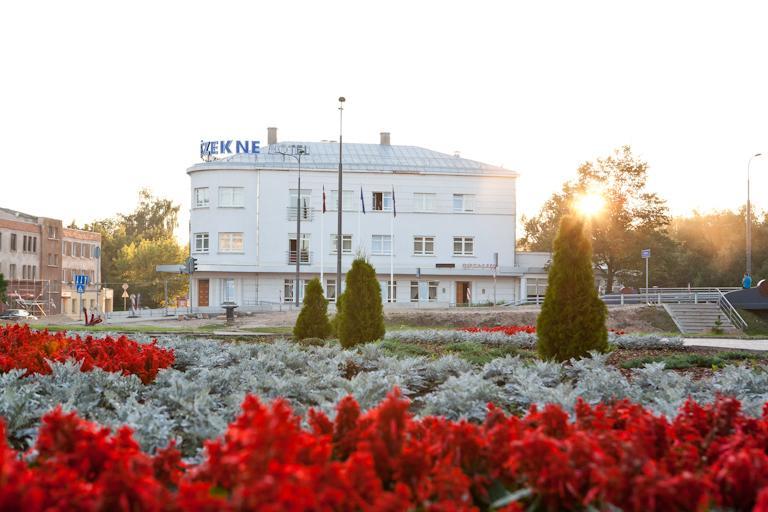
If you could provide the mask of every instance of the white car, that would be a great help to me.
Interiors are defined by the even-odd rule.
[[[24,320],[38,320],[35,316],[30,314],[28,311],[21,309],[9,309],[4,312],[0,313],[0,320],[11,320],[15,321]]]

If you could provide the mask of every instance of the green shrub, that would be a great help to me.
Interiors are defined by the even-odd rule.
[[[4,274],[0,273],[0,303],[4,303],[6,297],[5,297],[7,286],[7,282],[4,278]]]
[[[330,337],[332,330],[327,314],[327,306],[328,302],[323,295],[323,290],[319,279],[316,278],[309,281],[307,284],[302,308],[293,330],[293,335],[298,341],[307,338],[317,338],[324,339]]]
[[[380,286],[373,267],[362,258],[358,258],[353,261],[351,269],[346,275],[346,285],[342,300],[338,306],[337,318],[335,319],[339,341],[344,348],[348,348],[358,344],[377,340],[383,337],[385,332],[383,309]]]
[[[596,290],[592,266],[592,252],[590,239],[583,220],[573,216],[564,216],[561,221],[557,236],[554,242],[554,253],[548,276],[548,285],[540,314],[537,320],[538,352],[543,359],[561,361],[576,357],[583,357],[590,351],[606,352],[608,348],[607,331],[605,324],[607,312],[606,306],[599,298]]]

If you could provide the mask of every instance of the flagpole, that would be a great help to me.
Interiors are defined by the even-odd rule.
[[[362,186],[361,189],[360,197],[361,201],[359,206],[358,204],[357,219],[357,231],[358,245],[358,249],[362,249],[361,228],[361,210],[364,201],[363,197]]]
[[[321,214],[320,223],[320,235],[320,250],[321,254],[320,259],[320,276],[321,288],[326,291],[325,295],[327,295],[326,285],[324,279],[324,221],[325,197],[325,193],[323,190],[323,210]]]
[[[393,258],[395,245],[394,242],[394,214],[390,219],[390,238],[391,242],[390,261],[390,279],[389,302],[394,302],[393,298],[394,294],[395,285],[394,280],[394,267]]]

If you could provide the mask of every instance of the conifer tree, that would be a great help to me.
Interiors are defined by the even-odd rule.
[[[4,274],[0,273],[0,303],[4,303],[6,297],[5,297],[7,286],[7,282],[4,278]]]
[[[582,219],[569,215],[562,218],[554,245],[553,261],[549,270],[548,285],[540,315],[537,320],[538,352],[543,359],[561,361],[576,357],[581,357],[594,350],[604,352],[608,349],[606,322],[607,308],[598,296],[593,276],[591,242]]]
[[[318,278],[309,281],[306,286],[305,295],[303,301],[303,305],[293,330],[294,337],[298,340],[309,338],[319,338],[324,339],[330,337],[332,329],[327,314],[327,310],[328,300],[324,297],[322,286]]]
[[[346,286],[336,319],[339,341],[343,347],[348,348],[360,343],[365,343],[382,338],[385,332],[381,291],[374,268],[362,258],[356,258],[346,276]]]

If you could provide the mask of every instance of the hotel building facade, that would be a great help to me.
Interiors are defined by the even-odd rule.
[[[520,302],[531,294],[543,295],[549,254],[516,252],[516,171],[418,147],[390,145],[390,135],[382,132],[379,144],[343,144],[343,186],[342,273],[346,273],[356,255],[363,254],[376,269],[386,307],[415,307]],[[276,128],[269,128],[268,144],[257,154],[236,154],[199,163],[187,169],[191,184],[190,253],[197,261],[197,271],[192,275],[190,295],[195,312],[216,312],[224,302],[237,304],[243,310],[257,310],[269,304],[294,302],[296,257],[301,260],[300,299],[307,280],[321,277],[328,299],[335,301],[339,144],[334,142],[278,142]],[[283,154],[300,147],[307,152],[301,159],[301,192],[297,188],[299,161]],[[301,236],[296,240],[296,216],[301,216]],[[390,282],[390,269],[394,274],[394,287]]]

